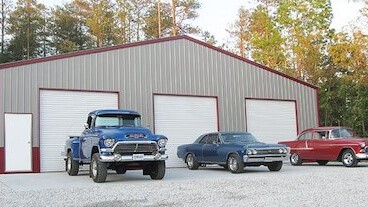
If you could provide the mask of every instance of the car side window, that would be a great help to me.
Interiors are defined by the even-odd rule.
[[[207,139],[207,144],[218,144],[219,142],[218,135],[216,134],[210,134],[208,140]]]
[[[329,138],[328,137],[328,131],[316,131],[318,132],[314,132],[313,135],[313,139],[317,140],[321,140]]]
[[[207,135],[206,135],[198,142],[201,144],[206,144],[207,140],[209,136]]]
[[[298,137],[298,140],[308,140],[312,139],[312,133],[311,132],[307,132],[303,134]]]

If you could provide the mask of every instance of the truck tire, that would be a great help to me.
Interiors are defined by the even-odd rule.
[[[79,165],[78,161],[73,160],[72,152],[70,152],[72,151],[68,152],[66,162],[66,169],[67,173],[71,176],[74,176],[78,174],[79,170]]]
[[[92,160],[90,166],[90,175],[94,182],[99,183],[105,182],[107,175],[107,167],[106,163],[100,162],[100,160],[99,153],[94,153],[92,157]]]
[[[154,162],[151,167],[151,170],[150,175],[151,179],[155,180],[159,180],[163,179],[163,178],[165,174],[166,167],[165,166],[165,161],[157,161],[159,162]]]

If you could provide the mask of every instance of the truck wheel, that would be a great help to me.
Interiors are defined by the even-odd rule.
[[[107,167],[106,163],[100,162],[100,160],[99,153],[94,153],[92,157],[92,160],[90,166],[90,175],[94,182],[99,183],[105,182],[107,175]]]
[[[78,174],[79,169],[79,165],[78,161],[73,160],[72,153],[73,152],[68,152],[66,162],[66,169],[67,173],[71,176],[74,176]]]
[[[151,167],[151,170],[150,175],[151,179],[155,180],[159,180],[163,179],[163,178],[165,174],[165,169],[166,169],[165,165],[165,161],[159,161],[154,163],[153,163]]]

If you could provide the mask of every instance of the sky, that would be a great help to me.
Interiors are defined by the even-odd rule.
[[[211,33],[219,43],[226,43],[229,36],[228,32],[226,31],[235,20],[238,12],[238,9],[242,6],[246,6],[252,0],[199,0],[201,7],[199,11],[199,17],[193,21],[193,24]],[[351,0],[331,0],[332,4],[333,13],[334,17],[331,26],[338,31],[343,31],[344,27],[351,22],[357,19],[359,14],[359,10],[363,7],[363,3],[358,3]],[[59,5],[63,3],[69,2],[72,0],[38,0],[39,2],[44,4],[48,6]],[[163,2],[170,0],[161,0]]]

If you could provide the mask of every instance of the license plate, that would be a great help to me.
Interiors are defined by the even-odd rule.
[[[267,157],[265,157],[264,161],[267,162],[272,162],[272,159]]]
[[[133,160],[143,160],[144,158],[144,154],[133,154]]]

